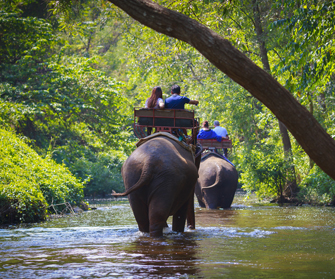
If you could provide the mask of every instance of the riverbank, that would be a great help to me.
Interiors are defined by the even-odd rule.
[[[27,223],[42,221],[46,219],[48,212],[48,207],[53,204],[58,204],[67,202],[74,205],[80,203],[83,199],[83,183],[73,176],[65,166],[57,163],[49,157],[43,158],[26,143],[23,139],[8,131],[0,129],[0,224]]]

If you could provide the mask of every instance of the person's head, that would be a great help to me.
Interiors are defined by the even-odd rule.
[[[154,108],[156,105],[158,99],[161,98],[162,98],[162,90],[160,86],[157,86],[153,88],[152,93],[148,101],[148,108]]]
[[[214,122],[214,126],[220,126],[220,125],[219,121],[215,120]]]
[[[209,128],[209,124],[208,121],[204,121],[202,124],[202,126],[204,129],[208,129]]]
[[[180,94],[180,86],[176,85],[173,85],[171,88],[171,94]]]

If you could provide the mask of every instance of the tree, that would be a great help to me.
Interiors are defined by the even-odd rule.
[[[46,20],[33,17],[24,18],[18,13],[10,13],[0,12],[0,43],[5,46],[0,52],[0,122],[3,126],[29,138],[31,146],[42,156],[48,155],[58,163],[65,163],[72,173],[79,178],[87,181],[85,194],[98,193],[104,194],[118,189],[122,185],[120,172],[121,164],[125,159],[125,152],[131,153],[134,137],[130,134],[132,120],[131,115],[132,101],[125,97],[122,92],[124,85],[110,77],[103,72],[94,68],[97,61],[96,57],[89,58],[65,55],[66,47],[49,24]]]
[[[254,21],[255,30],[257,35],[256,35],[258,43],[259,43],[261,60],[262,60],[263,68],[265,70],[269,73],[271,73],[270,65],[268,57],[268,50],[266,46],[266,36],[263,31],[263,28],[261,22],[261,17],[258,2],[257,0],[252,0],[252,5]],[[287,129],[285,125],[280,121],[278,121],[284,149],[284,154],[291,162],[292,156],[291,144]],[[293,164],[291,169],[293,181],[289,181],[290,187],[290,196],[297,192],[297,188],[295,176],[295,170]]]
[[[215,66],[224,73],[247,90],[255,97],[271,110],[281,122],[283,122],[305,151],[325,173],[335,179],[335,170],[333,167],[335,163],[335,142],[326,132],[314,117],[292,96],[290,92],[279,83],[269,74],[256,65],[248,58],[234,47],[230,42],[198,22],[184,15],[172,10],[163,7],[149,0],[109,0],[139,22],[159,32],[186,42],[195,48]],[[316,149],[316,142],[318,146]]]

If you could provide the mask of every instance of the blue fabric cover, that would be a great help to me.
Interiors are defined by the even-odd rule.
[[[217,135],[213,130],[205,130],[201,129],[197,137],[199,139],[215,139],[219,142],[223,141],[222,140],[222,137]]]
[[[190,101],[190,99],[186,97],[178,95],[172,95],[172,96],[166,99],[165,102],[165,108],[168,109],[184,109],[184,104],[189,103]]]

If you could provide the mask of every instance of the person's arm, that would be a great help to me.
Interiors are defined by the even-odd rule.
[[[158,104],[160,109],[161,109],[165,108],[165,104],[163,100],[159,100],[159,104]]]
[[[215,139],[219,142],[221,142],[222,141],[222,137],[218,135],[217,135],[215,131],[211,130],[211,137],[209,138]]]
[[[216,140],[219,142],[221,142],[223,138],[220,136],[216,136]]]
[[[190,100],[189,104],[196,105],[198,105],[199,102],[196,100]]]

